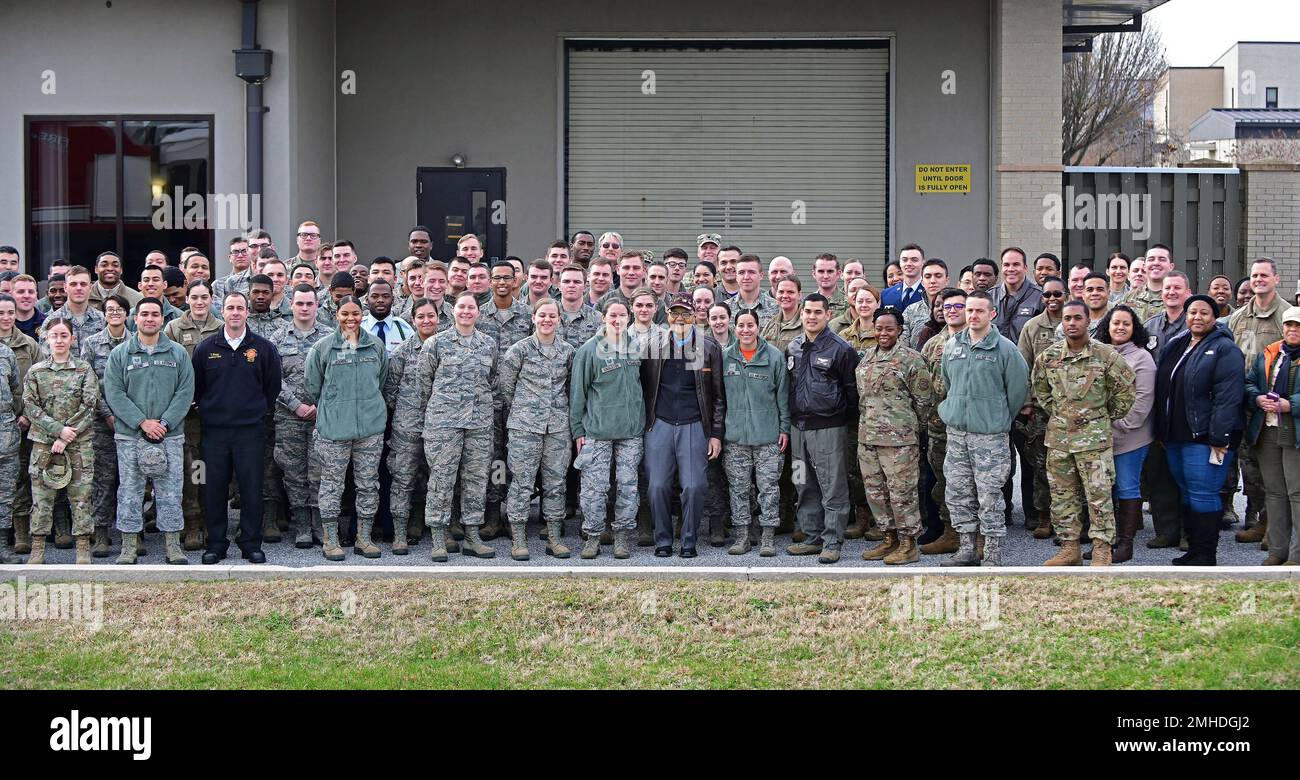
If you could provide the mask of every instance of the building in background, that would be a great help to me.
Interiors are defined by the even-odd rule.
[[[902,244],[919,240],[930,254],[965,261],[1015,243],[1032,252],[1060,251],[1060,231],[1045,227],[1043,198],[1061,189],[1061,59],[1063,50],[1160,5],[1164,0],[926,0],[860,3],[757,4],[743,0],[604,4],[572,0],[463,3],[384,0],[136,0],[111,4],[50,0],[26,4],[0,27],[0,48],[13,66],[0,84],[0,167],[23,174],[23,185],[0,189],[0,242],[20,246],[26,268],[40,275],[56,256],[87,264],[105,248],[122,251],[128,280],[135,280],[146,251],[194,245],[214,253],[222,273],[225,243],[258,197],[260,222],[289,255],[297,222],[314,218],[327,238],[351,238],[362,257],[404,254],[408,228],[419,222],[433,228],[435,257],[447,258],[462,233],[479,233],[490,257],[537,256],[551,241],[579,229],[622,231],[626,245],[661,252],[709,231],[765,258],[781,252],[806,273],[819,251],[863,259],[873,279]],[[171,221],[159,226],[159,197],[172,196]]]

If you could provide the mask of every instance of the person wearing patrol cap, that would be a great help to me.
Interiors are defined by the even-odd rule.
[[[722,235],[714,233],[703,233],[697,236],[697,259],[702,262],[708,262],[716,268],[718,261],[718,257],[719,251],[722,245]]]
[[[33,483],[32,549],[28,564],[43,564],[46,538],[52,526],[54,505],[60,490],[66,490],[71,508],[78,564],[90,564],[90,538],[93,528],[91,497],[94,467],[91,428],[99,400],[98,380],[89,363],[72,355],[73,325],[68,319],[55,315],[48,320],[43,331],[50,357],[33,365],[23,380],[23,412],[31,423],[27,437],[34,443],[29,467]]]
[[[1247,414],[1248,420],[1245,438],[1258,462],[1263,479],[1267,512],[1268,556],[1264,565],[1300,565],[1300,535],[1296,531],[1296,523],[1300,516],[1300,470],[1300,423],[1300,307],[1291,306],[1282,313],[1283,338],[1266,346],[1255,358],[1246,379]]]
[[[681,486],[681,557],[696,556],[696,535],[708,488],[706,473],[710,463],[721,456],[726,409],[721,350],[717,342],[695,329],[693,299],[682,292],[668,298],[669,330],[654,332],[640,366],[641,382],[645,404],[645,431],[643,439],[650,509],[654,524],[655,556],[668,558],[672,553],[674,532],[671,494],[675,476]]]

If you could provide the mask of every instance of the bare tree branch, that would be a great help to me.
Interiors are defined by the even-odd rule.
[[[1089,151],[1102,163],[1136,144],[1149,149],[1150,124],[1145,115],[1159,80],[1167,68],[1163,45],[1158,32],[1147,25],[1141,32],[1099,35],[1095,40],[1093,52],[1070,55],[1063,64],[1063,116],[1062,159],[1065,164],[1079,165]]]

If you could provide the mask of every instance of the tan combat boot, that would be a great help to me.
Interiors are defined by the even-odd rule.
[[[461,543],[461,554],[480,558],[495,558],[495,550],[484,543],[480,535],[480,527],[476,525],[464,525],[464,532],[465,536]]]
[[[1043,566],[1078,566],[1082,565],[1080,542],[1076,540],[1071,541],[1063,541],[1060,550],[1051,558],[1044,562]],[[1109,561],[1110,548],[1107,544],[1106,554]]]
[[[75,540],[76,556],[75,563],[78,565],[88,565],[91,563],[90,544],[90,534],[76,535]]]
[[[182,549],[181,540],[181,532],[165,532],[165,558],[167,563],[173,565],[187,565],[189,562]]]
[[[1047,539],[1051,537],[1053,531],[1050,517],[1050,513],[1044,513],[1039,516],[1037,527],[1033,530],[1033,535],[1035,539]]]
[[[282,535],[275,518],[275,511],[273,507],[269,506],[263,510],[263,541],[269,543],[277,543],[282,541]]]
[[[888,565],[902,565],[912,563],[920,560],[920,553],[913,536],[904,534],[899,534],[897,547],[883,558],[884,563]]]
[[[394,537],[391,547],[391,552],[395,555],[405,555],[409,554],[408,536],[405,529],[407,524],[405,519],[395,516],[393,517],[394,533]]]
[[[855,508],[855,519],[853,523],[846,527],[843,534],[845,539],[861,539],[868,529],[872,519],[870,508],[860,506]]]
[[[374,543],[371,538],[374,520],[373,516],[364,516],[358,515],[357,521],[358,525],[354,543],[353,552],[369,559],[376,559],[381,557],[381,551]]]
[[[196,515],[185,517],[183,530],[184,534],[183,549],[186,551],[199,551],[205,549],[205,543],[203,523],[200,517]]]
[[[336,562],[345,560],[345,553],[338,541],[338,517],[322,517],[322,556],[327,560]]]
[[[570,549],[562,543],[562,521],[548,521],[547,526],[546,554],[561,559],[566,559],[570,557],[571,553]]]
[[[1092,548],[1091,566],[1112,566],[1112,545],[1094,536]]]
[[[518,561],[525,561],[530,559],[530,556],[526,540],[526,524],[521,522],[517,523],[511,522],[510,527],[512,541],[511,550],[511,559]]]
[[[959,541],[959,536],[950,522],[945,524],[942,535],[931,542],[920,546],[919,550],[923,555],[950,554],[958,551]]]
[[[26,563],[30,565],[40,565],[45,563],[44,557],[45,555],[46,539],[44,535],[36,535],[31,538],[30,555]]]
[[[116,564],[123,565],[133,565],[137,563],[138,555],[138,541],[139,533],[129,533],[123,532],[121,535],[121,550],[119,556],[116,561]]]
[[[448,526],[441,526],[435,525],[431,527],[432,548],[431,553],[431,561],[436,562],[445,562],[449,561],[447,541],[451,536]]]
[[[108,557],[111,553],[111,543],[109,535],[109,530],[107,526],[96,526],[94,530],[93,541],[93,546],[91,551],[92,557],[99,558],[103,558]]]
[[[868,561],[884,559],[888,555],[894,552],[899,546],[900,543],[897,532],[890,530],[885,532],[885,539],[877,546],[862,553],[862,559]]]
[[[1265,514],[1261,513],[1259,517],[1259,521],[1253,526],[1245,530],[1236,532],[1235,539],[1238,543],[1257,543],[1262,541],[1266,538],[1268,518]]]

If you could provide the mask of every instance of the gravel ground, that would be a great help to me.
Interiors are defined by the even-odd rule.
[[[756,550],[742,556],[727,555],[729,544],[719,548],[710,547],[706,536],[700,540],[697,559],[655,558],[652,548],[633,548],[632,557],[621,562],[612,558],[612,547],[603,546],[601,557],[593,561],[584,561],[578,557],[577,520],[568,520],[566,524],[565,543],[574,551],[571,558],[562,561],[544,554],[545,542],[536,537],[540,527],[535,521],[528,526],[530,562],[514,562],[509,556],[510,540],[501,537],[486,543],[498,551],[494,559],[482,559],[456,554],[451,555],[450,562],[460,566],[511,566],[544,565],[659,566],[820,567],[815,556],[791,556],[784,554],[784,548],[790,544],[789,536],[777,536],[778,555],[770,558],[759,557]],[[1036,566],[1054,555],[1058,548],[1049,540],[1036,540],[1024,527],[1018,503],[1003,546],[1003,563],[1009,566]],[[431,543],[426,532],[425,538],[405,556],[391,555],[388,544],[378,543],[383,553],[380,559],[365,559],[347,550],[345,565],[432,565],[429,556]],[[1239,544],[1232,538],[1239,525],[1221,534],[1218,550],[1219,565],[1260,565],[1266,556],[1256,544]],[[296,549],[291,540],[263,545],[269,564],[304,567],[325,563],[318,546],[309,551]],[[1134,565],[1166,565],[1181,552],[1175,549],[1148,550],[1144,543],[1154,535],[1148,515],[1135,543]],[[885,567],[881,561],[861,561],[860,554],[877,543],[851,539],[844,544],[841,561],[836,566]],[[145,535],[149,555],[141,559],[141,563],[164,563],[162,533]],[[74,550],[55,550],[51,544],[47,549],[47,561],[51,563],[72,563],[76,556]],[[237,548],[232,544],[225,564],[244,565]],[[93,560],[94,565],[112,565],[118,552],[115,532],[113,557]],[[922,556],[921,565],[935,565],[949,556]],[[1245,498],[1239,492],[1236,503],[1237,514],[1244,515]],[[200,564],[201,552],[186,553],[192,565]],[[238,512],[231,511],[232,526]]]

